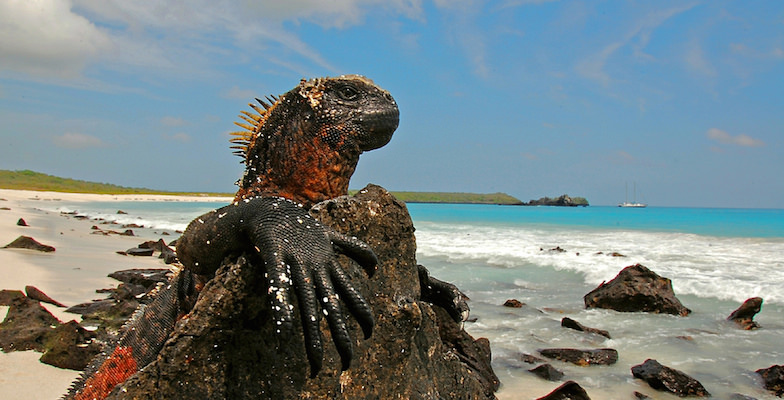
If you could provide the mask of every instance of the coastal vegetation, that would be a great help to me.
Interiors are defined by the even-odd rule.
[[[68,193],[120,194],[149,194],[172,195],[211,196],[233,196],[233,194],[225,193],[204,193],[163,191],[145,188],[137,188],[127,187],[106,183],[99,183],[54,176],[29,170],[10,171],[6,170],[0,170],[0,188],[7,189],[61,192]]]
[[[151,194],[197,196],[220,196],[233,197],[234,193],[216,193],[174,192],[143,188],[126,187],[107,183],[99,183],[60,177],[28,170],[14,171],[0,170],[0,188],[7,189],[78,193],[113,194]],[[519,199],[504,193],[479,194],[475,193],[421,192],[403,192],[392,192],[398,199],[411,203],[450,203],[473,204],[502,204],[506,205],[523,204]],[[351,191],[352,195],[357,191]]]

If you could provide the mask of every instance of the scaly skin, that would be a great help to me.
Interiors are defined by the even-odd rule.
[[[177,244],[177,254],[185,269],[176,274],[168,286],[161,289],[155,302],[138,312],[104,354],[96,358],[68,393],[66,399],[103,399],[117,385],[154,360],[177,320],[189,311],[196,299],[195,283],[202,277],[211,278],[225,257],[248,252],[257,252],[264,265],[274,318],[282,335],[293,329],[290,290],[296,291],[312,377],[321,369],[323,354],[319,324],[322,313],[326,316],[344,370],[349,367],[353,353],[351,340],[340,309],[338,295],[356,318],[367,338],[372,334],[373,312],[337,262],[336,252],[352,257],[372,275],[378,259],[368,246],[355,238],[345,236],[319,223],[307,211],[315,203],[347,194],[348,185],[361,153],[381,147],[389,141],[398,124],[399,110],[390,94],[360,75],[302,80],[297,87],[268,103],[259,100],[264,109],[251,105],[259,114],[244,112],[242,117],[250,124],[237,124],[247,130],[235,134],[236,153],[243,157],[246,168],[233,204],[203,215],[191,222]]]

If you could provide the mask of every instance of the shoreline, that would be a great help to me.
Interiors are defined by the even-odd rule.
[[[110,272],[132,268],[168,268],[158,258],[125,256],[115,253],[134,247],[147,240],[156,240],[162,237],[150,228],[133,228],[134,236],[96,235],[91,228],[97,221],[81,220],[69,215],[39,209],[41,202],[67,201],[71,202],[112,201],[231,201],[224,198],[207,198],[186,196],[81,194],[0,189],[0,237],[0,248],[22,235],[29,236],[42,243],[56,247],[56,252],[46,253],[23,249],[0,249],[0,289],[23,290],[26,285],[35,286],[54,299],[69,307],[106,296],[95,292],[98,288],[115,288],[119,282],[107,276]],[[63,395],[81,372],[57,368],[40,362],[41,353],[25,351],[6,353],[0,352],[0,398],[58,398]],[[61,308],[43,303],[41,304],[61,321],[80,320],[80,315],[67,313]],[[8,308],[0,305],[0,318],[5,319]],[[16,224],[21,217],[28,223],[27,228]],[[177,236],[163,236],[166,241],[173,240]],[[106,229],[120,229],[108,224]]]

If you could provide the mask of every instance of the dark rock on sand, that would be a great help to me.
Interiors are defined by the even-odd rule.
[[[84,329],[74,320],[63,324],[47,310],[37,300],[21,295],[12,298],[8,314],[5,319],[0,325],[0,347],[4,352],[33,350],[44,353],[41,358],[42,362],[62,368],[81,370],[85,368],[88,363],[100,350],[100,346],[92,341],[95,334]]]
[[[86,325],[93,325],[98,326],[103,330],[117,331],[126,322],[139,306],[141,304],[137,299],[118,300],[110,298],[76,305],[65,311],[82,315],[82,323]]]
[[[75,305],[65,311],[82,315],[83,323],[98,326],[100,331],[108,330],[115,331],[120,328],[140,305],[149,303],[152,299],[149,293],[159,284],[167,282],[172,272],[168,269],[131,269],[112,272],[109,276],[122,282],[117,288],[97,290],[101,293],[109,293],[109,298]]]
[[[675,297],[670,279],[662,277],[640,264],[636,264],[625,268],[610,282],[604,283],[584,296],[584,301],[587,308],[602,308],[625,312],[642,312],[663,313],[683,316],[687,315],[692,311],[682,305],[680,301]]]
[[[561,326],[579,331],[597,334],[603,336],[607,338],[611,338],[609,333],[605,330],[594,328],[587,327],[572,319],[567,317],[563,317],[561,322]]]
[[[332,343],[327,324],[322,324],[324,351],[323,369],[311,380],[301,328],[284,337],[277,334],[269,311],[263,269],[258,267],[258,260],[252,259],[253,265],[244,256],[225,262],[203,289],[189,317],[180,321],[156,360],[113,391],[109,398],[222,398],[239,399],[326,398],[369,399],[386,398],[393,394],[399,398],[492,399],[496,384],[479,376],[474,360],[489,366],[490,355],[486,340],[473,340],[444,312],[421,300],[415,250],[414,228],[405,205],[377,186],[370,186],[353,197],[345,196],[317,205],[312,212],[325,224],[363,240],[373,248],[379,259],[378,271],[370,279],[361,267],[341,255],[340,262],[356,288],[370,304],[375,316],[373,336],[365,340],[358,324],[347,314],[347,325],[354,342],[354,357],[348,370],[340,372],[340,358]],[[451,338],[458,331],[457,340],[442,338],[442,329]]]
[[[153,269],[131,269],[116,271],[108,275],[108,276],[121,282],[141,285],[149,290],[155,287],[156,284],[161,283],[167,283],[172,273],[170,269]]]
[[[536,400],[590,400],[590,398],[585,390],[580,385],[573,381],[568,381],[563,384],[547,395]]]
[[[124,252],[128,255],[135,256],[152,256],[154,252],[154,249],[149,248],[131,248],[127,250]]]
[[[558,370],[551,365],[546,363],[538,366],[532,369],[527,370],[543,379],[551,381],[559,381],[564,377],[564,373]]]
[[[503,306],[513,308],[521,308],[526,304],[516,299],[507,299],[503,305]]]
[[[160,253],[159,258],[164,260],[164,264],[170,264],[178,260],[173,249],[166,245],[165,241],[162,238],[157,241],[148,241],[141,244],[137,247],[142,248],[152,249],[155,251]]]
[[[650,399],[650,397],[642,393],[636,391],[632,394],[634,394],[635,398],[641,400]]]
[[[0,306],[10,306],[13,299],[17,298],[26,297],[22,291],[16,290],[2,289],[4,290],[0,290]]]
[[[736,323],[740,327],[746,330],[756,329],[760,327],[758,323],[753,320],[754,316],[761,311],[763,299],[758,297],[748,299],[737,309],[730,314],[727,319]]]
[[[700,382],[680,371],[662,365],[653,359],[648,359],[644,363],[632,367],[631,371],[634,377],[645,381],[654,389],[671,393],[681,397],[693,396],[698,397],[711,397],[710,393],[704,388]]]
[[[762,377],[764,386],[767,390],[779,397],[784,397],[784,365],[774,365],[768,368],[754,371]]]
[[[36,300],[54,305],[58,307],[66,307],[65,305],[53,299],[47,295],[39,289],[30,285],[25,286],[25,290],[27,297],[32,298],[30,299]]]
[[[61,322],[47,310],[37,301],[24,296],[12,299],[6,318],[0,325],[0,346],[5,352],[31,350],[35,350],[41,352],[45,350],[44,345],[45,336]]]
[[[54,252],[55,248],[51,246],[42,244],[37,241],[31,237],[27,236],[21,236],[16,239],[2,248],[19,248],[28,249],[45,252]]]
[[[618,354],[617,350],[608,348],[601,349],[585,350],[566,348],[551,348],[549,349],[541,349],[537,351],[545,357],[571,363],[582,366],[595,365],[611,365],[618,361]]]
[[[44,343],[45,351],[40,360],[41,362],[61,368],[77,370],[82,370],[86,367],[90,360],[100,352],[101,346],[92,340],[96,337],[96,334],[86,330],[74,320],[56,327],[47,334]]]
[[[19,218],[16,225],[19,226],[27,227],[29,226],[27,222],[22,218]]]

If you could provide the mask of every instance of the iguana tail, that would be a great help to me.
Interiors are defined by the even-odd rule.
[[[75,381],[63,400],[87,400],[104,399],[111,393],[115,386],[123,382],[142,368],[155,360],[168,337],[173,332],[176,321],[192,309],[198,294],[196,287],[197,276],[188,270],[180,269],[172,277],[167,284],[158,287],[153,302],[140,306],[120,331],[118,339],[108,344],[103,352],[94,358],[79,378]]]

